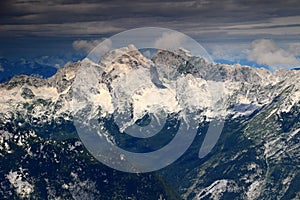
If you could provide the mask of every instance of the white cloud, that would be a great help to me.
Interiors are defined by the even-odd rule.
[[[248,54],[248,58],[250,61],[254,61],[258,63],[259,64],[264,64],[269,66],[273,68],[283,67],[288,68],[292,68],[297,66],[300,64],[299,60],[297,60],[296,56],[293,52],[283,49],[276,45],[276,44],[273,40],[265,39],[260,39],[252,42],[251,47],[251,49]]]
[[[77,40],[72,43],[73,48],[76,50],[84,50],[87,54],[88,52],[88,58],[93,61],[97,63],[98,63],[101,57],[106,53],[111,50],[112,46],[112,42],[110,39],[106,39],[102,38],[104,39],[93,40],[87,41],[89,40]]]
[[[72,43],[73,48],[76,50],[83,50],[87,53],[88,53],[92,50],[102,41],[104,40],[101,39],[99,40],[90,40],[92,41],[84,40],[77,40]]]
[[[99,46],[97,43],[96,47],[93,48],[89,55],[90,58],[96,58],[100,57],[106,53],[111,50],[112,46],[112,41],[109,39],[104,39]]]
[[[293,43],[289,45],[289,51],[295,55],[296,56],[300,56],[300,43]]]
[[[227,43],[223,44],[222,43],[218,44],[211,44],[207,45],[207,49],[213,54],[211,55],[214,60],[218,60],[220,59],[229,61],[234,62],[238,62],[242,59],[246,58],[247,56],[248,51],[247,47],[250,45],[247,43],[236,43],[230,44],[232,43]]]
[[[111,40],[107,39],[99,39],[97,40],[89,40],[91,41],[85,40],[77,40],[72,43],[73,48],[76,50],[83,50],[87,53],[90,53],[93,49],[93,53],[97,53],[106,52],[110,50],[112,44]],[[101,45],[97,47],[100,43],[101,43]]]
[[[177,49],[180,47],[182,47],[182,43],[187,39],[185,35],[184,34],[171,32],[171,33],[166,32],[164,33],[163,33],[161,37],[160,37],[155,41],[154,46],[159,49],[168,49],[170,50]]]

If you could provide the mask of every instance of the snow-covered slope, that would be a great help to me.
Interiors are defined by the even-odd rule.
[[[201,115],[210,118],[229,115],[239,116],[248,115],[273,101],[275,97],[290,88],[291,92],[286,95],[286,99],[277,112],[286,112],[300,99],[299,86],[300,75],[299,71],[279,70],[273,73],[262,69],[254,69],[246,66],[217,64],[207,63],[204,59],[191,56],[187,51],[179,50],[175,53],[160,51],[150,60],[146,58],[133,46],[129,46],[109,52],[98,64],[93,63],[87,59],[77,63],[72,64],[61,69],[52,77],[48,79],[40,79],[35,77],[23,76],[15,77],[8,82],[0,85],[1,98],[0,103],[1,108],[0,119],[4,122],[9,120],[17,114],[21,116],[31,116],[26,120],[32,120],[43,123],[50,119],[55,119],[62,116],[67,120],[77,109],[81,109],[78,98],[85,96],[85,101],[92,102],[96,109],[100,106],[103,113],[123,112],[132,108],[133,119],[127,123],[132,124],[147,113],[158,113],[162,110],[166,113],[181,113],[183,118],[186,112],[198,110],[202,111]]]

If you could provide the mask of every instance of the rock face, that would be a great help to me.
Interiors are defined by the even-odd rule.
[[[80,159],[95,164],[82,146],[74,144],[78,139],[72,122],[74,115],[88,103],[91,107],[91,113],[87,118],[111,119],[112,115],[121,115],[126,114],[130,117],[123,120],[119,126],[120,132],[140,121],[148,114],[152,114],[159,121],[163,115],[171,116],[176,115],[179,120],[189,122],[190,113],[200,121],[200,131],[191,147],[183,157],[171,166],[160,171],[185,199],[291,199],[300,197],[299,179],[300,175],[299,139],[300,135],[299,109],[300,105],[300,71],[292,70],[279,70],[274,72],[237,65],[229,65],[208,63],[205,59],[193,56],[183,48],[175,52],[159,51],[150,59],[145,58],[135,47],[131,46],[115,50],[105,55],[98,64],[87,59],[67,66],[61,69],[51,78],[43,79],[27,76],[18,76],[0,85],[0,97],[1,160],[5,160],[11,155],[21,160],[17,165],[8,161],[10,168],[0,164],[0,169],[3,173],[0,194],[6,196],[13,193],[17,198],[44,195],[59,197],[59,191],[65,191],[61,198],[72,196],[76,194],[87,195],[92,193],[82,194],[78,191],[93,190],[96,196],[101,193],[98,182],[92,181],[88,175],[80,177],[76,170],[62,178],[66,181],[53,183],[52,176],[43,176],[30,170],[25,158],[41,162],[40,167],[58,170],[69,165],[53,168],[54,162],[62,163],[63,158],[70,162],[69,152],[82,168]],[[200,160],[197,154],[209,122],[215,118],[225,119],[225,125],[220,139],[212,152]],[[159,198],[159,194],[174,198],[170,193],[171,189],[161,182],[161,187],[152,189],[153,198]],[[31,145],[40,145],[61,151],[60,156],[48,150],[33,152]],[[127,188],[116,186],[118,181],[114,180],[113,188],[117,196],[119,190],[123,197],[130,197],[129,193],[123,191]],[[138,184],[146,184],[140,179],[122,174],[126,180],[132,179]],[[38,188],[39,179],[43,179],[44,192]],[[148,199],[134,191],[131,197]],[[43,155],[52,161],[48,163],[39,160]],[[149,188],[152,182],[159,181],[155,178],[149,180]],[[83,198],[97,198],[94,196],[79,196]],[[34,138],[28,132],[33,130],[35,134]],[[176,133],[166,132],[166,137]],[[82,158],[80,151],[84,152],[86,157]],[[103,166],[99,164],[98,170],[103,170]],[[38,173],[51,173],[45,170]],[[58,191],[56,184],[61,184]],[[108,173],[116,173],[112,170]]]

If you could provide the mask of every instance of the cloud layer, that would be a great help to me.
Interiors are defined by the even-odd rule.
[[[45,1],[39,0],[8,0],[0,2],[0,10],[1,24],[0,35],[5,36],[71,36],[75,35],[88,36],[102,34],[111,34],[132,28],[144,26],[156,26],[174,29],[190,35],[195,35],[210,39],[226,38],[225,39],[252,37],[252,39],[258,35],[269,35],[290,37],[297,38],[300,33],[300,4],[293,0],[284,0],[286,1],[273,0],[271,6],[268,0],[252,1],[226,0],[222,1],[216,0],[185,1],[181,0],[171,1],[172,0],[137,1],[133,2],[129,1],[102,1],[90,0],[86,1],[76,0],[66,0],[68,1],[54,0]]]
[[[287,68],[292,68],[298,66],[300,63],[295,54],[292,52],[285,50],[282,48],[278,47],[274,41],[267,39],[259,39],[261,40],[256,40],[252,42],[252,48],[249,53],[247,58],[251,61],[255,61],[259,64],[267,65],[274,68],[282,67]]]

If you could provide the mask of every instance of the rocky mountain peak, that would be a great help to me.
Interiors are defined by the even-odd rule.
[[[157,51],[151,60],[147,58],[132,45],[106,53],[97,65],[87,58],[80,62],[70,64],[59,70],[53,77],[46,79],[28,76],[21,76],[15,77],[8,82],[0,85],[0,89],[3,97],[1,103],[3,113],[8,112],[13,113],[17,111],[25,112],[24,104],[31,104],[42,99],[48,102],[45,107],[36,107],[34,113],[39,113],[51,110],[55,112],[48,116],[54,118],[64,113],[68,115],[72,114],[72,91],[73,83],[79,73],[88,69],[94,69],[93,73],[86,73],[88,77],[93,74],[95,84],[91,86],[98,92],[92,93],[92,101],[104,108],[110,113],[115,109],[125,109],[125,105],[133,106],[134,115],[136,120],[143,115],[145,111],[156,112],[156,105],[163,105],[167,112],[177,112],[185,107],[205,111],[204,115],[217,116],[211,110],[219,100],[212,98],[211,90],[216,87],[222,88],[219,98],[225,95],[229,102],[223,102],[225,106],[229,108],[233,105],[242,105],[243,109],[239,106],[235,106],[227,111],[227,114],[242,115],[251,113],[272,102],[275,97],[285,91],[289,86],[297,93],[299,86],[295,83],[299,82],[300,72],[295,70],[278,70],[274,72],[270,72],[264,69],[257,69],[246,66],[208,63],[205,59],[193,56],[187,50],[179,49],[177,53],[161,50]],[[287,102],[288,105],[296,103],[299,99],[300,95],[288,95]],[[162,103],[161,98],[169,101]],[[85,76],[84,80],[91,80]]]

